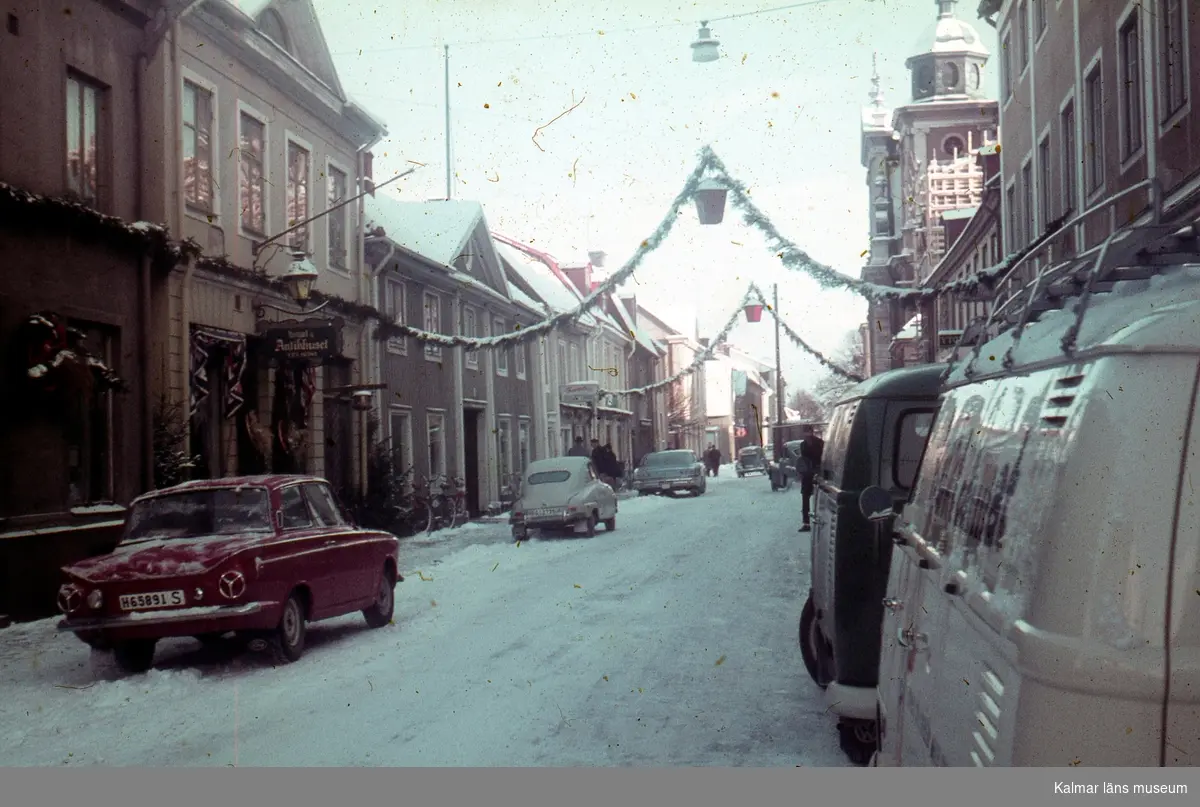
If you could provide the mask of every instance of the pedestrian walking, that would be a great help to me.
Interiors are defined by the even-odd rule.
[[[810,425],[806,425],[801,428],[802,437],[797,464],[797,470],[801,483],[802,509],[802,525],[798,532],[810,532],[810,513],[811,499],[814,492],[815,475],[820,469],[823,456],[824,441],[815,434],[814,428]]]

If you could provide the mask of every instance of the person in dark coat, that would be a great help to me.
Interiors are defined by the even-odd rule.
[[[608,443],[603,446],[604,458],[604,468],[603,473],[609,477],[609,484],[615,487],[618,485],[621,477],[621,467],[611,443]]]
[[[797,470],[801,483],[802,507],[802,525],[798,532],[810,532],[810,505],[815,486],[814,482],[816,473],[820,471],[823,455],[824,441],[815,434],[814,428],[810,425],[806,425],[801,428],[802,437],[797,464]]]
[[[568,451],[568,456],[575,456],[588,457],[589,453],[581,436],[576,436],[575,438],[573,447]]]
[[[719,474],[719,469],[722,457],[720,450],[714,445],[710,445],[708,453],[709,464],[712,472],[712,476],[717,477]]]

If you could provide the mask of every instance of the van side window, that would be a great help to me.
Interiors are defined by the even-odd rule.
[[[858,407],[858,401],[837,408],[831,419],[825,441],[825,445],[820,472],[827,482],[839,488],[842,483],[845,458],[849,440],[851,426]]]
[[[966,402],[950,429],[950,452],[935,481],[934,501],[938,503],[933,510],[931,522],[923,531],[927,540],[942,554],[947,554],[952,548],[952,532],[961,531],[967,519],[967,504],[975,494],[976,482],[975,466],[978,460],[981,415],[990,395],[975,393]],[[986,384],[980,393],[991,393]]]
[[[932,410],[914,410],[903,413],[897,424],[896,439],[892,462],[893,483],[900,489],[907,491],[913,486],[926,442],[931,430],[936,411]]]

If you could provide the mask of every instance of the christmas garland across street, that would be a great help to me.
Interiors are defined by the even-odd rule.
[[[841,289],[854,292],[871,301],[905,300],[915,303],[939,298],[948,294],[973,294],[990,291],[998,280],[1010,269],[1019,254],[1010,255],[996,265],[965,278],[928,288],[898,288],[878,285],[848,276],[818,262],[782,235],[768,217],[751,202],[747,188],[730,174],[711,148],[707,146],[701,152],[701,159],[655,231],[641,243],[627,262],[580,301],[576,307],[510,333],[480,338],[432,332],[393,322],[375,312],[379,325],[376,335],[380,340],[403,335],[449,348],[488,349],[531,341],[566,323],[576,321],[631,277],[647,256],[665,241],[679,217],[681,209],[693,199],[710,169],[718,184],[726,188],[735,207],[739,209],[747,225],[761,232],[785,267],[814,279],[823,289]],[[791,329],[787,328],[789,338],[835,372],[845,375],[823,356],[809,346]]]

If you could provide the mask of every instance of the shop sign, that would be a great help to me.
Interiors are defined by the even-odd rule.
[[[341,355],[342,320],[307,320],[302,322],[295,321],[273,323],[263,329],[262,334],[271,358],[279,360],[306,361],[321,363]]]

